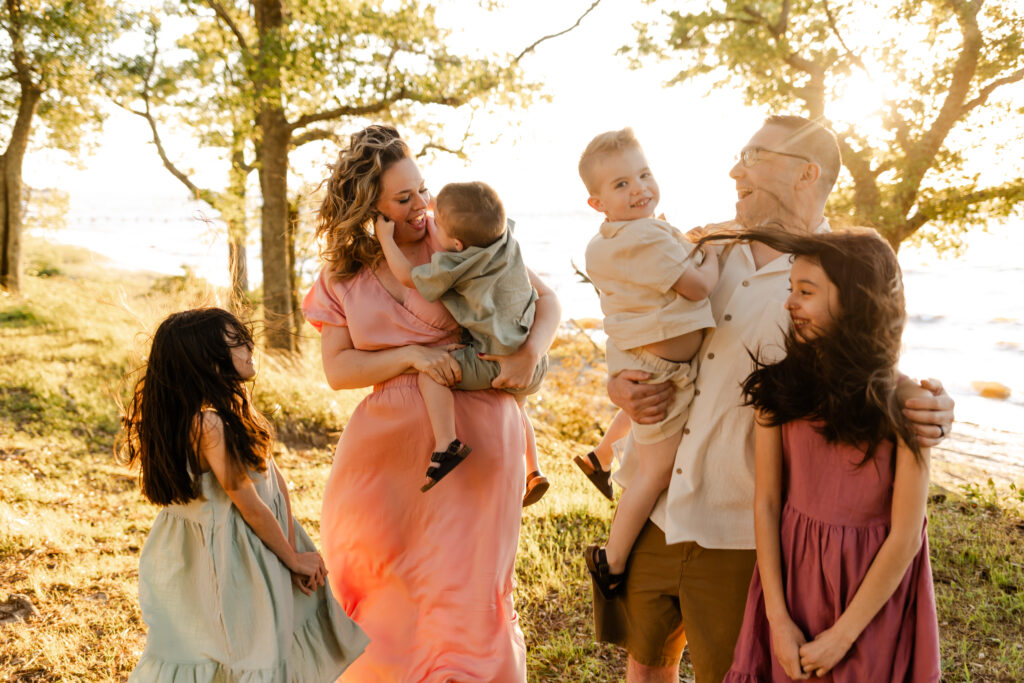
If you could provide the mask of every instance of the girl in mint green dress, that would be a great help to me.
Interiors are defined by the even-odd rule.
[[[149,630],[145,650],[129,680],[149,683],[206,682],[264,683],[334,681],[365,648],[369,639],[338,605],[326,584],[326,568],[309,537],[292,517],[287,488],[270,455],[272,437],[267,420],[252,407],[245,383],[255,375],[252,338],[246,327],[229,312],[211,307],[172,314],[157,328],[144,376],[138,381],[124,416],[120,453],[131,465],[139,464],[142,495],[162,508],[151,529],[139,560],[140,606]]]

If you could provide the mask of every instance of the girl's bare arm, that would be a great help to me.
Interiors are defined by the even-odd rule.
[[[799,648],[806,642],[806,637],[792,619],[788,610],[782,573],[780,522],[782,503],[783,473],[783,461],[781,431],[779,427],[765,425],[759,412],[755,428],[755,489],[754,514],[757,562],[771,634],[772,651],[790,678],[803,679],[808,677],[800,668]]]
[[[448,352],[448,348],[436,348],[413,345],[373,351],[356,350],[347,327],[324,324],[321,331],[322,364],[329,385],[335,390],[367,387],[407,372],[424,372],[440,385],[451,386],[461,380],[461,370],[457,362]]]
[[[801,648],[801,658],[806,670],[822,675],[838,663],[863,630],[895,592],[922,545],[929,476],[929,451],[923,450],[923,461],[919,462],[906,444],[901,441],[897,447],[890,531],[875,557],[849,605],[833,626],[819,634],[814,641]]]
[[[326,571],[318,553],[297,553],[289,541],[273,513],[260,497],[247,473],[227,454],[222,422],[219,416],[211,411],[204,411],[201,418],[200,450],[201,456],[245,521],[262,541],[282,562],[289,570],[297,574],[321,580]]]

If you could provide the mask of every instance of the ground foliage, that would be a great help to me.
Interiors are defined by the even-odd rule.
[[[114,461],[110,451],[118,426],[114,397],[125,392],[119,378],[137,366],[149,332],[169,312],[190,306],[219,303],[225,295],[190,277],[162,278],[118,272],[78,249],[30,244],[24,297],[0,295],[0,576],[0,681],[122,681],[140,655],[146,637],[137,602],[138,556],[157,509],[140,498],[135,475]],[[570,460],[597,442],[612,414],[604,398],[602,352],[575,323],[569,323],[553,348],[551,378],[531,404],[544,467],[553,485],[547,497],[524,514],[516,574],[516,602],[527,643],[529,680],[617,682],[623,678],[625,661],[621,650],[593,643],[589,584],[581,557],[584,546],[606,534],[614,507],[592,489]],[[955,492],[934,489],[929,504],[931,549],[942,640],[943,681],[1017,681],[1024,677],[1024,649],[1019,639],[1024,625],[1024,500],[1019,492],[979,483]],[[277,366],[263,358],[254,390],[258,407],[270,414],[281,436],[275,456],[290,484],[295,515],[316,541],[319,537],[319,506],[335,440],[364,392],[331,392],[321,378],[315,350],[287,366]],[[35,608],[4,622],[5,606],[13,610],[25,599]]]

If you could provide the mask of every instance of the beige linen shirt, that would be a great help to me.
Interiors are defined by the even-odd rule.
[[[732,549],[751,549],[755,547],[753,516],[754,480],[754,410],[744,405],[741,384],[753,368],[748,351],[760,352],[765,360],[774,360],[783,352],[782,342],[790,321],[785,306],[791,261],[785,254],[757,269],[749,245],[737,243],[728,249],[718,284],[710,296],[716,327],[707,333],[699,353],[700,365],[694,397],[667,491],[659,499],[650,518],[665,532],[667,543],[694,541],[705,548]],[[628,457],[634,445],[627,436],[622,469],[615,479],[626,487],[631,474]],[[828,231],[828,223],[824,220],[814,232]]]
[[[585,250],[587,274],[599,290],[605,332],[619,349],[626,350],[665,340],[712,326],[714,322],[707,300],[690,301],[671,288],[686,269],[696,262],[689,256],[695,247],[681,232],[666,222],[651,218],[626,221],[604,222]]]

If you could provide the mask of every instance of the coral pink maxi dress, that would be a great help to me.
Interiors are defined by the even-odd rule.
[[[865,451],[845,444],[829,444],[811,422],[799,420],[782,425],[784,506],[780,523],[783,582],[789,614],[809,639],[832,625],[849,605],[889,531],[892,501],[894,443],[886,441],[877,448],[873,460],[857,468]],[[810,677],[812,681],[843,683],[936,683],[940,674],[939,645],[936,610],[926,534],[922,529],[922,546],[897,588],[857,639],[844,658],[822,678]],[[743,623],[726,683],[791,682],[772,652],[760,575],[755,567]]]
[[[521,516],[525,443],[523,423],[512,395],[498,390],[455,392],[456,424],[460,438],[474,448],[470,456],[427,493],[420,492],[433,446],[432,432],[415,374],[404,374],[378,384],[355,410],[340,439],[324,494],[321,525],[322,548],[331,587],[342,608],[367,632],[371,644],[339,680],[347,682],[525,682],[525,646],[512,601],[513,573]],[[348,327],[355,349],[372,351],[413,344],[431,346],[458,341],[459,328],[440,302],[429,303],[414,290],[408,290],[402,303],[391,296],[370,269],[342,282],[323,271],[302,304],[306,318],[319,329],[323,323]]]

